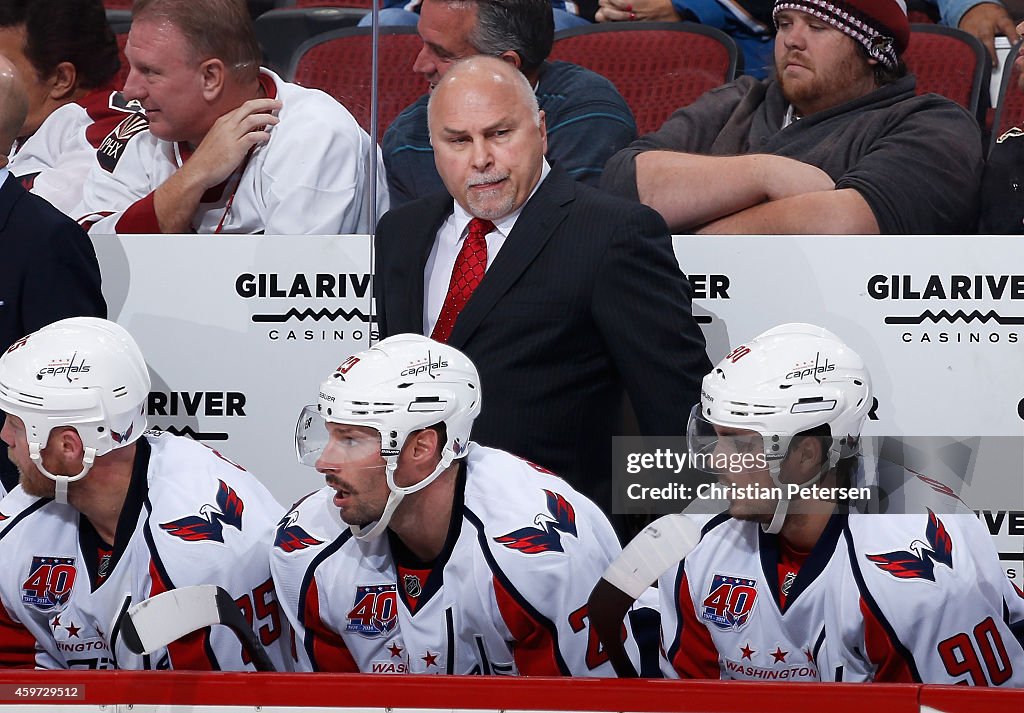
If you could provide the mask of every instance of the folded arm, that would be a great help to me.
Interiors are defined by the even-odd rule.
[[[856,189],[849,188],[838,190],[829,190],[795,195],[770,202],[763,203],[722,218],[702,227],[697,232],[704,234],[876,234],[880,232],[876,217],[867,202]]]
[[[654,21],[667,22],[680,21],[682,17],[670,0],[599,0],[599,7],[595,16],[596,22],[643,21]]]
[[[662,151],[649,151],[636,156],[637,189],[640,200],[660,213],[673,231],[689,230],[764,203],[802,194],[834,189],[833,180],[819,168],[793,159],[767,154],[753,154],[738,156],[710,156]]]

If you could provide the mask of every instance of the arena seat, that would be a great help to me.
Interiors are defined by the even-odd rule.
[[[911,39],[903,58],[909,69],[917,78],[916,94],[936,93],[955,101],[976,116],[983,127],[989,100],[989,80],[991,67],[986,49],[979,39],[961,30],[940,25],[911,23]]]
[[[557,32],[550,59],[571,62],[588,68],[609,78],[632,109],[640,135],[656,130],[673,111],[690,103],[706,91],[733,80],[738,70],[741,56],[733,39],[716,28],[689,22],[635,22],[594,24]]]
[[[572,62],[607,77],[630,106],[640,135],[655,130],[674,112],[707,91],[734,79],[740,69],[741,55],[731,37],[720,30],[695,23],[611,23],[580,27],[555,33],[555,43],[549,58]]]
[[[1001,77],[992,130],[990,150],[1000,136],[1013,127],[1022,127],[1024,123],[1024,93],[1018,84],[1021,78],[1021,74],[1014,70],[1014,64],[1024,40],[1020,40],[1011,50],[1005,59]]]
[[[371,103],[371,78],[372,28],[353,28],[333,31],[310,39],[295,50],[287,75],[290,80],[305,86],[318,88],[332,95],[350,111],[362,127],[370,133]],[[380,27],[378,58],[378,140],[392,120],[406,107],[427,92],[427,84],[413,73],[412,66],[422,46],[415,27]]]
[[[298,46],[312,38],[337,29],[355,26],[367,12],[367,8],[345,7],[296,7],[275,8],[262,14],[254,21],[256,35],[264,54],[264,65],[282,75],[287,72],[293,54]]]

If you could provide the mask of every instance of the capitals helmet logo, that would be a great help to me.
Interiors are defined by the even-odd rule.
[[[757,599],[756,580],[737,577],[715,573],[708,593],[702,601],[700,617],[722,630],[737,630],[744,626],[749,620]]]
[[[369,638],[381,637],[393,630],[397,623],[397,584],[380,584],[378,585],[357,585],[353,606],[345,617],[349,620],[345,631]]]
[[[548,514],[541,513],[536,516],[534,523],[537,527],[525,527],[495,538],[495,542],[526,554],[538,554],[548,552],[564,552],[561,533],[577,537],[574,507],[561,495],[545,489]]]
[[[275,539],[274,546],[289,554],[294,551],[307,549],[308,547],[320,545],[324,543],[312,536],[300,526],[295,524],[299,514],[293,510],[285,515],[278,524]]]
[[[930,510],[925,535],[925,541],[915,539],[909,546],[909,550],[896,551],[873,555],[865,555],[868,560],[897,579],[920,579],[935,582],[935,565],[940,564],[953,569],[953,542],[942,521]]]
[[[121,444],[127,441],[132,435],[134,427],[134,421],[132,421],[123,433],[119,433],[111,428],[110,431],[111,437],[116,443]]]
[[[68,603],[77,577],[74,557],[33,556],[28,576],[22,583],[23,602],[42,611],[61,609]]]
[[[219,480],[219,486],[215,498],[217,506],[207,503],[201,507],[198,515],[191,515],[159,525],[161,529],[176,537],[188,542],[211,541],[224,542],[223,528],[227,525],[241,531],[244,504],[235,491],[222,480]]]

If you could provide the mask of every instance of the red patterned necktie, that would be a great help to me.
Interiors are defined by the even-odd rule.
[[[496,228],[490,220],[474,218],[469,222],[469,232],[457,257],[453,269],[448,290],[438,319],[430,336],[435,340],[443,343],[447,342],[457,317],[484,276],[487,263],[487,248],[485,236]]]

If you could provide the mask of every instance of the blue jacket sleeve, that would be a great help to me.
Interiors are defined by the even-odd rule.
[[[927,0],[939,9],[942,24],[950,27],[957,28],[964,14],[975,6],[986,2],[998,5],[1003,5],[999,0]]]

